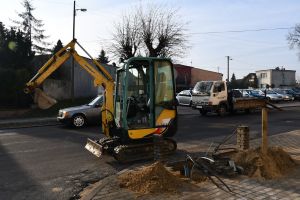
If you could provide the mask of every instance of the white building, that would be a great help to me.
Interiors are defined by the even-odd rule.
[[[277,67],[278,68],[272,69],[262,70],[256,71],[256,75],[258,80],[258,86],[262,88],[264,88],[268,85],[271,87],[279,88],[286,87],[290,87],[295,86],[296,82],[296,71],[294,70],[285,70],[285,68],[281,68]]]

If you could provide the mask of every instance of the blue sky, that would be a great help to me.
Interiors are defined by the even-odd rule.
[[[222,72],[226,78],[226,56],[230,56],[234,59],[230,62],[230,76],[234,72],[239,79],[251,72],[257,70],[273,68],[277,66],[283,66],[287,69],[297,70],[297,79],[300,80],[300,62],[298,58],[296,49],[290,50],[286,37],[289,31],[285,29],[281,30],[231,33],[225,31],[236,30],[246,30],[288,27],[293,27],[296,23],[300,23],[300,1],[296,0],[152,0],[168,7],[179,9],[180,20],[188,22],[187,29],[189,45],[185,55],[181,58],[176,58],[177,63],[190,65],[204,69]],[[76,18],[76,38],[95,58],[102,48],[106,49],[110,46],[111,36],[113,29],[113,25],[120,18],[123,13],[132,9],[134,5],[139,4],[143,0],[77,0],[77,8],[86,8],[88,11],[84,13],[79,12]],[[35,8],[34,15],[39,19],[43,20],[45,26],[46,34],[50,35],[49,41],[55,44],[58,39],[62,40],[64,44],[70,41],[72,37],[72,18],[73,0],[31,0]],[[0,20],[7,25],[11,24],[10,19],[17,19],[16,11],[18,12],[22,11],[21,0],[9,0],[11,1],[0,0],[1,4],[0,9]],[[223,32],[221,33],[207,33],[205,32]]]

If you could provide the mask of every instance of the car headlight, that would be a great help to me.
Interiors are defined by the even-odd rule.
[[[59,117],[64,118],[68,117],[69,113],[66,111],[59,111]]]
[[[64,118],[68,117],[69,113],[65,111],[63,111],[63,113],[62,117]]]

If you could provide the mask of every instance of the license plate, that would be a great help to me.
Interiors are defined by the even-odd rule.
[[[198,106],[200,105],[196,106],[196,108],[202,108],[202,106]]]

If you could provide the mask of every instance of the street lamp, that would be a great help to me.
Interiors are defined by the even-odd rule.
[[[88,10],[84,8],[82,8],[76,9],[76,0],[74,0],[73,9],[73,41],[75,38],[75,22],[76,12],[78,11],[85,12]],[[71,96],[73,102],[74,100],[74,59],[72,56],[72,60],[71,75]]]
[[[229,77],[229,61],[233,59],[229,56],[226,56],[227,60],[227,82],[231,81],[230,80]]]

